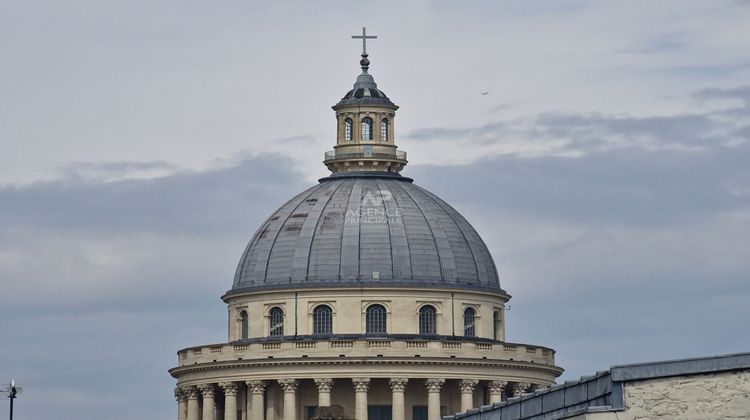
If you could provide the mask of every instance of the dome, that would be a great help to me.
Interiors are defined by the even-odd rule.
[[[394,174],[334,174],[288,201],[262,224],[246,248],[237,268],[231,293],[267,289],[279,289],[324,286],[392,286],[467,289],[501,291],[496,268],[489,251],[477,232],[462,215],[438,197],[413,183],[411,179]]]

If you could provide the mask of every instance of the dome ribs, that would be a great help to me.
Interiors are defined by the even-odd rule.
[[[359,179],[356,179],[353,185],[346,208],[341,242],[339,279],[356,279],[359,272],[360,225],[359,220],[362,189],[362,185]],[[358,221],[355,223],[348,223],[354,220],[347,221],[348,218],[354,218]]]
[[[423,213],[401,183],[399,183],[390,190],[398,202],[408,242],[411,262],[412,280],[428,280],[434,282],[442,282],[442,267],[438,247],[428,221]]]
[[[315,197],[311,197],[305,200],[307,207],[307,214],[302,225],[294,247],[294,253],[292,261],[291,276],[291,281],[304,281],[307,277],[312,243],[323,211],[332,197],[342,184],[342,181],[328,184],[323,195],[319,194]],[[316,190],[317,193],[323,192],[323,188]]]
[[[278,221],[281,222],[273,232],[273,239],[269,244],[268,240],[260,242],[259,245],[268,245],[267,250],[263,248],[256,272],[262,267],[266,270],[261,278],[267,283],[282,283],[290,281],[290,269],[294,251],[293,246],[304,222],[305,218],[291,216],[302,213],[301,208],[307,199],[321,189],[323,185],[318,185],[303,196],[286,205],[276,214],[280,216]]]
[[[383,193],[378,186],[375,179],[362,179],[362,200],[360,206],[360,217],[359,221],[360,235],[359,270],[359,278],[374,281],[381,279],[391,279],[393,275],[390,236],[384,202],[390,199],[390,193]]]
[[[409,188],[405,188],[401,185],[398,185],[410,196],[425,219],[430,230],[437,250],[440,263],[440,280],[455,283],[458,278],[457,273],[455,256],[447,233],[441,221],[440,212],[434,212],[435,204],[427,197],[414,184],[409,184]]]
[[[389,217],[388,221],[389,235],[389,240],[391,248],[391,256],[392,278],[396,280],[404,281],[412,278],[411,259],[408,240],[401,214],[397,197],[391,193],[388,189],[383,187],[381,181],[375,180],[382,195],[385,190],[392,195],[392,200],[384,200],[383,204]]]
[[[245,251],[235,276],[235,284],[239,287],[245,287],[257,284],[264,284],[266,279],[265,273],[267,261],[272,247],[272,243],[267,245],[261,243],[271,241],[276,235],[286,219],[281,217],[284,213],[284,209],[293,204],[300,202],[314,190],[319,186],[314,186],[302,192],[276,210],[256,232]]]
[[[347,179],[340,181],[341,185],[331,196],[322,213],[312,241],[309,260],[307,269],[308,279],[315,281],[330,281],[339,279],[340,261],[340,255],[346,207],[352,190],[351,186],[355,180]]]
[[[265,221],[246,248],[235,275],[233,290],[266,289],[281,289],[303,287],[361,286],[444,287],[463,289],[501,290],[492,256],[477,232],[461,214],[434,194],[412,183],[410,178],[358,174],[353,176],[324,178],[318,185],[296,196]]]

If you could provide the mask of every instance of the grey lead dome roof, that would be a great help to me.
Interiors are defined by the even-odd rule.
[[[435,195],[413,184],[409,178],[380,175],[333,175],[293,198],[274,213],[256,232],[243,254],[237,268],[231,293],[254,290],[326,286],[396,286],[441,287],[501,291],[496,268],[489,251],[477,232],[457,211]]]

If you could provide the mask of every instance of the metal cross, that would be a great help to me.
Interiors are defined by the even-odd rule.
[[[362,34],[361,36],[357,35],[352,36],[352,39],[362,39],[363,47],[363,51],[362,55],[366,55],[366,40],[369,39],[377,39],[377,36],[370,36],[366,35],[366,29],[364,26],[362,29]]]

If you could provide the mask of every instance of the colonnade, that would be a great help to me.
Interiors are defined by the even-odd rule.
[[[175,387],[175,394],[178,404],[178,420],[239,420],[237,398],[238,392],[243,383],[239,382],[221,382],[214,384],[187,385]],[[440,420],[441,390],[447,379],[441,378],[415,379],[398,377],[387,380],[392,394],[392,420],[405,420],[405,392],[408,381],[422,380],[427,390],[427,408],[428,420]],[[265,416],[265,391],[270,381],[258,380],[244,381],[249,401],[246,420],[263,420]],[[499,380],[486,381],[490,404],[502,401],[507,389],[515,397],[547,385]],[[296,379],[279,379],[277,381],[283,393],[283,409],[282,420],[297,420],[297,397],[300,382]],[[355,394],[355,407],[354,414],[356,420],[368,420],[368,395],[371,379],[364,377],[350,378]],[[480,381],[476,379],[459,379],[458,384],[460,395],[460,411],[464,412],[474,407],[474,392]],[[314,382],[318,391],[318,407],[331,407],[331,393],[334,382],[332,378],[315,378]],[[216,399],[223,394],[223,401]]]

